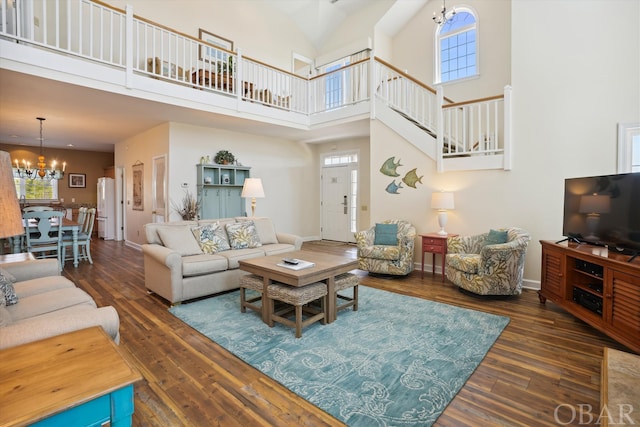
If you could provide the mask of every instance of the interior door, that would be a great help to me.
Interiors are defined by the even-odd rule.
[[[350,195],[350,172],[348,166],[338,166],[322,168],[322,239],[346,242],[353,241],[353,237],[350,231]]]
[[[153,202],[152,211],[152,222],[164,222],[167,220],[166,215],[166,155],[153,157],[152,180],[153,183],[152,188],[152,198]]]

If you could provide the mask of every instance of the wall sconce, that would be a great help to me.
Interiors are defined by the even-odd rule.
[[[432,193],[431,204],[431,208],[438,210],[438,222],[440,229],[437,234],[441,235],[445,235],[449,234],[445,231],[445,227],[447,222],[447,210],[451,210],[454,209],[454,196],[452,192],[443,192],[438,192]]]

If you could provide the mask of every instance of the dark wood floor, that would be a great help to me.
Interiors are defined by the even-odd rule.
[[[136,384],[134,426],[331,426],[342,425],[339,421],[298,397],[169,314],[168,304],[157,296],[147,294],[144,285],[143,257],[140,251],[127,247],[121,242],[94,240],[92,244],[93,264],[83,263],[75,270],[68,262],[64,274],[94,297],[98,305],[114,305],[121,318],[121,348],[142,373],[145,379]],[[592,407],[594,416],[599,412],[600,374],[604,346],[626,349],[551,303],[540,305],[535,291],[525,290],[521,296],[506,300],[488,300],[464,295],[451,284],[429,274],[422,280],[418,271],[405,278],[391,279],[362,275],[362,285],[510,317],[511,321],[481,364],[438,420],[438,426],[526,426],[579,425],[580,408]],[[304,248],[356,257],[354,246],[322,243],[305,243]]]

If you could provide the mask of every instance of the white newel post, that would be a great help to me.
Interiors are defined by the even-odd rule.
[[[235,61],[236,67],[236,74],[234,84],[236,91],[237,107],[238,112],[241,106],[242,97],[244,93],[243,71],[242,56],[241,50],[239,47],[236,51],[237,56]]]
[[[437,168],[437,172],[443,172],[444,170],[443,158],[444,126],[444,112],[442,107],[444,97],[443,92],[443,88],[440,84],[436,89],[436,100],[437,115],[436,119],[437,123],[436,129],[437,141],[436,156]]]
[[[376,117],[376,111],[375,107],[377,99],[376,96],[376,90],[375,83],[378,79],[378,67],[376,67],[375,56],[373,50],[370,54],[369,66],[370,68],[370,74],[369,72],[370,79],[369,83],[370,87],[370,102],[369,100],[370,108],[370,120],[374,120]]]
[[[133,60],[133,9],[132,5],[126,5],[125,8],[126,15],[125,36],[125,87],[129,89],[133,88],[133,71],[134,67]]]
[[[512,170],[512,87],[508,85],[504,89],[504,170]]]

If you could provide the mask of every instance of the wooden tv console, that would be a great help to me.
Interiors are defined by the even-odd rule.
[[[614,253],[603,247],[565,242],[559,244],[549,241],[542,241],[542,263],[541,286],[539,293],[540,302],[544,303],[549,299],[570,313],[624,345],[636,353],[640,353],[640,256],[628,263],[630,256]]]

